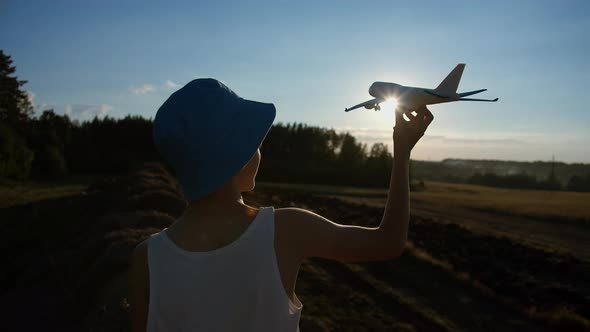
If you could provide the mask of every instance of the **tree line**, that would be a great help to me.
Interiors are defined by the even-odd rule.
[[[24,180],[29,179],[49,179],[63,177],[72,173],[116,173],[127,172],[148,161],[163,162],[152,141],[152,121],[139,116],[129,116],[119,119],[108,117],[81,122],[74,122],[66,115],[60,115],[51,110],[46,110],[40,116],[30,118],[20,130],[0,124],[0,149],[2,156],[0,167],[0,176]],[[272,126],[261,148],[263,159],[259,171],[259,180],[267,181],[297,182],[375,186],[387,186],[393,157],[385,144],[376,143],[369,149],[348,133],[338,133],[333,130],[301,124],[285,124],[279,123]]]
[[[25,180],[30,179],[52,179],[74,173],[115,173],[126,172],[147,161],[164,162],[155,149],[152,139],[152,121],[139,116],[128,116],[117,119],[108,116],[81,122],[71,119],[66,115],[57,114],[52,110],[46,110],[36,116],[26,93],[21,88],[27,81],[18,80],[11,58],[0,49],[0,177]],[[376,143],[369,147],[348,133],[340,133],[335,130],[297,123],[279,124],[273,125],[261,147],[262,159],[258,179],[266,181],[384,187],[388,186],[393,158],[388,146],[382,143]],[[504,187],[534,189],[563,189],[579,191],[590,191],[590,173],[572,176],[566,186],[562,186],[553,174],[542,180],[523,174],[502,176],[491,173],[478,173],[471,171],[471,176],[465,176],[465,170],[458,176],[447,163],[412,161],[410,172],[418,180],[441,180],[457,182]]]
[[[535,177],[526,173],[512,174],[502,176],[492,173],[475,173],[467,179],[467,183],[472,184],[505,188],[523,189],[542,190],[558,190],[562,189],[560,183],[556,180],[554,176],[549,175],[546,179],[539,180]]]

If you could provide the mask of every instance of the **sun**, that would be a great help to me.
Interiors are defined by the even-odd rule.
[[[397,107],[398,102],[397,101],[395,98],[387,98],[381,105],[381,107],[384,109],[391,110],[389,109],[395,110]]]

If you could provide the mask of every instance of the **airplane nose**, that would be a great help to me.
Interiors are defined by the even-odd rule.
[[[398,89],[399,85],[394,83],[380,82],[374,82],[369,89],[369,94],[376,98],[385,98],[394,97],[398,95]]]
[[[369,94],[374,97],[377,97],[378,89],[378,82],[374,82],[370,87],[369,90]]]

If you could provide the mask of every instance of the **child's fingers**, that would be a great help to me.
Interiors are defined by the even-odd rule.
[[[430,111],[425,107],[427,106],[423,105],[419,107],[415,110],[416,112],[416,113],[420,115]]]
[[[403,117],[403,112],[398,110],[395,110],[395,124],[397,125],[403,123],[405,121]]]
[[[411,121],[415,121],[413,120],[417,119],[417,115],[414,115],[412,110],[409,110],[404,113],[404,115]]]
[[[426,125],[429,126],[432,121],[433,121],[434,117],[431,113],[428,117],[427,115],[426,121]]]
[[[432,114],[427,108],[422,117],[426,128],[427,127],[428,127],[433,120],[434,118],[433,114]]]
[[[421,106],[415,111],[417,115],[416,114],[416,118],[420,121],[421,125],[425,128],[431,123],[434,117],[432,113],[425,107],[427,106]]]

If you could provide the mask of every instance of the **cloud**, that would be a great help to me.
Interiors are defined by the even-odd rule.
[[[30,91],[25,91],[27,99],[30,104],[33,108],[33,112],[37,115],[38,115],[44,111],[49,110],[54,110],[56,107],[56,105],[45,102],[41,102],[37,104],[35,98],[36,98],[36,94],[34,92]]]
[[[393,136],[393,130],[391,129],[387,130],[367,128],[355,128],[345,127],[343,128],[335,128],[336,131],[341,133],[346,132],[355,137],[359,141],[365,143],[371,144],[381,142],[390,144]]]
[[[76,119],[81,121],[90,120],[95,117],[102,118],[108,114],[113,108],[112,106],[105,104],[79,104],[71,105],[67,104],[64,113],[73,119]]]
[[[147,83],[142,84],[137,86],[133,85],[128,88],[128,92],[134,95],[144,95],[161,91],[175,89],[180,85],[173,81],[168,79],[161,85],[155,85]]]
[[[588,162],[588,158],[583,149],[590,141],[590,134],[570,133],[556,133],[513,131],[487,131],[483,133],[457,133],[425,134],[412,152],[412,158],[418,160],[442,160],[446,158],[485,159],[520,160],[549,160],[554,152],[557,159],[569,162]],[[383,143],[388,145],[391,150],[393,129],[382,129],[341,127],[333,129],[340,133],[347,132],[356,137],[358,142],[365,143],[370,147],[373,143]]]
[[[502,135],[486,135],[489,137],[481,138],[476,138],[442,135],[430,135],[426,134],[422,139],[424,141],[445,143],[485,145],[498,144],[526,144],[530,141],[524,137],[520,137],[515,133],[505,133]],[[336,130],[340,132],[346,131],[357,138],[360,142],[386,142],[392,140],[393,133],[392,129],[385,130],[366,128],[341,128]]]
[[[156,88],[151,84],[143,84],[139,86],[133,86],[129,87],[128,91],[133,94],[136,95],[143,95],[157,91],[156,90]]]
[[[25,91],[26,95],[27,95],[27,99],[31,106],[35,107],[34,101],[35,97],[35,93],[31,91]]]
[[[176,83],[170,80],[166,80],[164,84],[164,88],[171,89],[177,88],[179,85]]]
[[[442,143],[447,143],[470,144],[482,145],[513,144],[526,144],[527,142],[523,140],[519,139],[511,138],[472,138],[454,137],[450,137],[442,135],[424,135],[424,141],[438,141]]]

